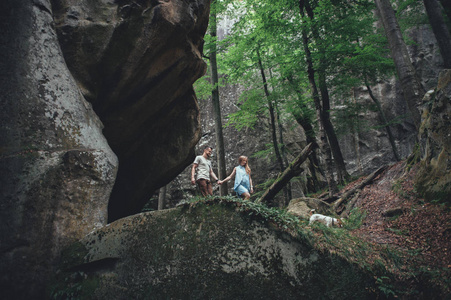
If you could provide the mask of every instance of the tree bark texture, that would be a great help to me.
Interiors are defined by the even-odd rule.
[[[390,0],[375,0],[376,5],[378,10],[380,19],[383,25],[389,44],[392,58],[394,61],[395,65],[402,89],[404,98],[408,107],[417,130],[419,128],[421,121],[421,117],[417,106],[421,101],[424,94],[424,89],[419,79],[413,66],[405,43],[403,39],[402,34],[393,9]]]
[[[436,0],[423,0],[430,23],[433,31],[438,43],[442,57],[444,61],[444,67],[447,69],[451,69],[451,36],[450,32],[447,27],[442,13],[442,9],[440,3]]]
[[[315,147],[315,143],[311,143],[305,147],[295,160],[291,163],[289,165],[283,172],[276,180],[264,193],[256,202],[268,202],[276,196],[278,192],[282,190],[291,179],[299,174],[302,170],[301,165],[308,157]]]

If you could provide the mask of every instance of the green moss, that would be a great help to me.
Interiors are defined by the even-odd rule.
[[[87,250],[86,246],[79,242],[75,242],[68,247],[62,251],[61,258],[61,267],[64,269],[69,269],[72,267],[85,263],[85,258],[88,253],[88,248]]]
[[[86,273],[79,271],[77,272],[64,272],[59,275],[48,288],[48,299],[60,300],[73,299],[71,300],[80,299],[97,299],[95,292],[100,285],[100,281],[99,277],[93,274],[89,275]]]
[[[420,145],[417,143],[416,143],[412,152],[406,161],[406,167],[407,171],[409,170],[416,164],[421,160],[421,152]]]

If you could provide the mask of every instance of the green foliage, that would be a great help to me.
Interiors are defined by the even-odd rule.
[[[196,81],[193,86],[197,97],[200,100],[207,100],[211,97],[212,91],[212,86],[207,76],[203,76]]]
[[[380,291],[387,297],[395,297],[397,296],[395,291],[393,290],[395,289],[393,285],[391,283],[391,278],[390,278],[386,276],[376,277],[376,283]]]
[[[252,156],[254,158],[266,159],[269,163],[273,157],[274,147],[273,149],[272,144],[267,143],[266,145],[265,143],[265,148],[259,151],[255,152]]]
[[[264,97],[262,83],[258,69],[257,50],[267,73],[271,74],[268,79],[268,85],[272,95],[279,105],[281,114],[291,114],[295,116],[301,116],[306,120],[314,120],[314,112],[309,84],[306,71],[305,56],[301,34],[302,30],[306,31],[310,39],[310,47],[315,69],[326,73],[328,88],[333,91],[334,99],[341,99],[342,111],[332,112],[335,122],[342,127],[337,132],[356,132],[369,127],[362,124],[357,115],[369,108],[354,102],[352,91],[354,87],[373,83],[380,79],[394,74],[393,61],[389,58],[386,37],[374,28],[373,3],[362,1],[351,2],[343,1],[312,1],[314,18],[301,17],[297,1],[282,0],[268,1],[247,0],[232,4],[224,11],[224,15],[235,12],[236,22],[233,27],[232,32],[221,44],[221,59],[222,69],[230,83],[238,83],[245,86],[247,92],[239,100],[240,111],[228,116],[227,125],[235,127],[240,130],[244,128],[252,128],[267,108]]]
[[[251,197],[251,201],[253,199],[259,199],[263,194],[276,180],[276,178],[269,178],[263,182],[262,183],[257,185],[257,192],[254,192]]]
[[[418,26],[429,23],[427,16],[424,12],[424,6],[422,1],[414,0],[401,0],[397,2],[398,6],[395,10],[397,19],[400,26],[402,32],[406,32],[409,28]]]
[[[199,205],[203,205],[218,204],[222,205],[233,204],[237,206],[239,211],[244,212],[249,216],[253,216],[266,221],[271,222],[281,229],[295,231],[299,231],[299,225],[306,224],[305,220],[301,220],[294,215],[289,213],[285,210],[277,208],[270,208],[263,204],[246,200],[233,196],[220,197],[212,196],[207,197],[195,197],[191,199],[181,201],[177,206],[187,206],[193,208]]]
[[[360,228],[363,223],[363,222],[367,215],[366,211],[364,211],[359,208],[355,208],[353,209],[352,209],[349,215],[349,216],[344,223],[344,228],[348,230],[354,230]]]
[[[240,95],[240,101],[238,105],[240,109],[237,112],[229,114],[226,118],[225,126],[232,126],[239,131],[243,129],[249,128],[253,129],[259,118],[263,113],[266,107],[266,101],[261,91],[256,89],[246,91]]]

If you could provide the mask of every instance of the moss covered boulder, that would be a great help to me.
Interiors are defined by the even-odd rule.
[[[374,279],[367,271],[337,255],[316,250],[309,238],[280,229],[276,223],[260,217],[253,212],[246,211],[236,205],[219,201],[215,203],[191,204],[169,210],[142,213],[118,220],[90,234],[65,251],[60,271],[48,290],[53,298],[72,296],[87,299],[304,299],[368,299],[376,297]]]

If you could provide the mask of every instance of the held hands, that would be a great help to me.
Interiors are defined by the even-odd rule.
[[[221,184],[225,181],[218,180],[217,183],[219,185],[223,185]]]

